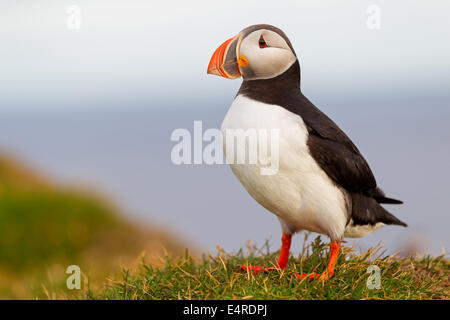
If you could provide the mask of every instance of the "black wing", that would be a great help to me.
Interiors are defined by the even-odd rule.
[[[310,102],[306,97],[302,96],[298,102],[301,106],[297,111],[304,121],[309,133],[308,144],[311,154],[321,167],[334,182],[351,192],[364,194],[375,199],[380,203],[387,203],[398,204],[402,203],[401,201],[385,197],[383,191],[377,187],[376,180],[367,162],[347,135],[329,118]]]
[[[356,192],[364,192],[376,188],[377,184],[374,176],[368,164],[352,141],[348,137],[334,122],[318,109],[308,100],[304,98],[302,112],[301,116],[307,127],[309,133],[308,144],[311,154],[325,172],[337,183],[349,191]],[[307,107],[304,104],[309,104]]]

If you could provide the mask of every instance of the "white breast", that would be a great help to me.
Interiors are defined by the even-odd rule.
[[[310,155],[307,143],[308,132],[301,117],[290,112],[280,106],[261,103],[239,95],[232,104],[222,124],[222,131],[224,138],[224,152],[227,153],[226,142],[227,131],[237,129],[262,131],[279,130],[279,161],[277,174],[271,175],[261,175],[261,164],[230,164],[232,171],[255,200],[282,220],[292,225],[297,229],[303,229],[324,234],[335,240],[340,240],[343,236],[347,220],[347,207],[344,193],[330,179]],[[258,149],[263,142],[266,146],[267,141],[258,140]]]

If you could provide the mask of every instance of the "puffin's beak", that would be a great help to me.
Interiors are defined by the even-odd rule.
[[[216,49],[209,63],[207,73],[209,74],[218,75],[226,78],[233,79],[241,77],[238,62],[239,53],[238,51],[241,40],[241,36],[240,34],[226,41]]]

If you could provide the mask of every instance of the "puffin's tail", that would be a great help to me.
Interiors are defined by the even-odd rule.
[[[384,196],[382,197],[374,197],[374,198],[378,203],[389,204],[403,204],[403,201],[391,198],[389,198]]]
[[[395,199],[387,197],[386,197],[384,192],[378,187],[374,188],[367,192],[367,196],[374,198],[378,203],[391,204],[402,204],[404,203],[400,200]]]
[[[407,224],[403,222],[390,213],[384,208],[379,203],[393,203],[398,204],[402,203],[401,201],[384,197],[382,197],[382,202],[378,199],[370,197],[361,194],[351,193],[352,203],[352,212],[351,217],[355,225],[374,225],[380,222],[389,225],[398,225],[402,226],[407,227]]]

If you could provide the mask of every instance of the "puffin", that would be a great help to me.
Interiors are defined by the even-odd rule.
[[[239,163],[229,162],[232,171],[247,191],[256,201],[279,219],[282,232],[280,255],[274,268],[257,265],[242,265],[240,269],[254,273],[285,269],[288,262],[292,236],[297,232],[304,230],[321,234],[330,238],[330,258],[327,266],[322,273],[296,273],[299,279],[318,279],[327,280],[333,275],[343,239],[364,237],[385,225],[408,226],[384,208],[381,204],[402,204],[402,201],[387,197],[378,186],[375,178],[366,160],[352,141],[332,120],[315,106],[303,93],[300,86],[300,64],[291,42],[281,29],[268,24],[260,24],[247,27],[218,47],[213,54],[206,73],[231,79],[244,78],[242,83],[222,123],[221,131],[223,138],[228,130],[277,130],[278,168],[275,174],[261,174],[261,163]],[[262,141],[263,134],[257,137],[258,149],[267,139]],[[227,158],[229,152],[224,138],[224,152]]]

